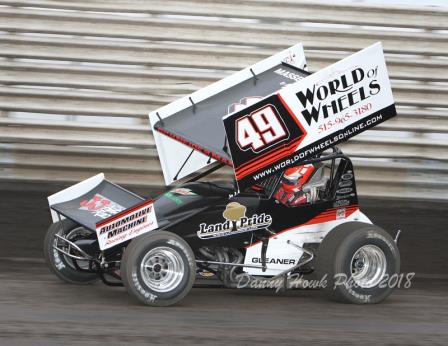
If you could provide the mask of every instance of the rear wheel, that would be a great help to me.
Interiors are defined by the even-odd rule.
[[[52,224],[47,231],[44,243],[44,256],[47,264],[51,271],[57,275],[62,280],[68,283],[75,284],[90,284],[99,280],[98,274],[93,273],[89,273],[78,271],[72,259],[53,248],[54,245],[64,246],[61,242],[55,235],[57,234],[66,238],[72,241],[91,235],[92,232],[67,219],[61,222],[57,222]],[[82,269],[88,269],[89,264],[88,261],[77,261],[77,265]]]
[[[392,237],[384,230],[374,225],[357,222],[348,222],[337,227],[325,237],[319,248],[316,268],[319,279],[325,276],[327,284],[324,290],[329,297],[334,300],[347,303],[376,303],[380,302],[389,296],[394,288],[390,283],[397,282],[394,277],[398,276],[400,268],[400,257],[398,249]]]
[[[193,252],[187,243],[180,237],[172,233],[165,231],[154,231],[133,240],[126,249],[121,264],[121,269],[122,281],[129,293],[145,304],[153,306],[167,306],[172,305],[178,302],[188,294],[194,283],[196,270],[195,259]]]

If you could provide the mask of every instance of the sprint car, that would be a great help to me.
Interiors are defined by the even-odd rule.
[[[63,281],[74,284],[89,284],[101,280],[112,287],[124,285],[128,292],[142,303],[153,306],[169,306],[182,300],[191,289],[198,274],[216,276],[226,287],[237,288],[254,282],[279,283],[282,289],[288,289],[297,277],[318,279],[323,292],[333,299],[349,303],[376,303],[385,299],[394,289],[386,284],[387,278],[400,273],[400,257],[395,238],[375,224],[359,208],[353,161],[338,148],[338,144],[396,115],[380,43],[376,44],[314,74],[308,73],[302,48],[299,44],[150,114],[150,120],[166,184],[172,187],[154,199],[145,199],[107,180],[102,173],[48,197],[53,221],[44,239],[44,252],[49,268]],[[312,166],[312,171],[300,183],[300,204],[284,198],[285,175],[288,168]],[[205,179],[224,165],[232,167],[235,179]]]

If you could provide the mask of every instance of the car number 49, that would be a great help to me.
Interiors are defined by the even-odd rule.
[[[243,150],[251,149],[255,152],[259,152],[272,145],[276,142],[288,136],[288,134],[274,106],[270,105],[267,105],[236,121],[237,145]]]

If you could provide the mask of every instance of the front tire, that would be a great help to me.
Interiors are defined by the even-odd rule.
[[[329,298],[340,302],[361,304],[372,303],[379,303],[388,297],[395,288],[390,284],[395,276],[398,277],[400,266],[400,256],[396,244],[390,235],[382,229],[374,225],[357,222],[349,222],[338,226],[325,237],[319,248],[316,269],[319,278],[326,276],[327,285],[323,288]]]
[[[189,245],[180,237],[170,232],[164,231],[154,231],[140,237],[134,238],[126,249],[121,264],[121,273],[123,283],[129,293],[140,301],[147,305],[154,306],[167,306],[175,304],[185,297],[191,289],[195,279],[196,267],[194,254]]]

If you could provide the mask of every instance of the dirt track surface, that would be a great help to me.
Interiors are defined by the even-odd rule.
[[[446,277],[448,260],[446,222],[446,204],[393,201],[367,200],[364,204],[366,212],[378,224],[389,230],[402,227],[404,234],[399,246],[402,253],[403,271],[415,271],[422,274],[413,284],[412,288],[398,290],[382,304],[365,306],[339,304],[326,301],[319,290],[300,290],[279,294],[272,291],[230,290],[219,288],[194,288],[181,304],[168,308],[151,308],[140,305],[121,288],[107,287],[100,283],[89,286],[75,286],[62,283],[46,269],[41,258],[42,241],[49,219],[45,200],[46,192],[0,191],[0,345],[145,345],[149,344],[170,345],[183,344],[210,345],[270,344],[295,345],[308,344],[339,345],[448,345],[448,279],[420,279],[426,277]]]
[[[448,345],[448,285],[446,281],[414,282],[414,288],[398,290],[383,304],[364,306],[339,304],[325,300],[320,291],[312,290],[289,291],[285,294],[277,294],[272,291],[234,290],[215,288],[195,288],[180,305],[168,308],[152,308],[139,305],[121,288],[106,287],[100,283],[89,286],[75,286],[61,283],[41,265],[34,264],[23,270],[23,262],[12,262],[4,259],[0,263],[0,345],[124,345],[131,344],[144,345],[150,343],[164,345],[187,344],[210,345],[269,344],[297,345],[307,342],[315,344],[376,345],[380,344],[401,345]]]

